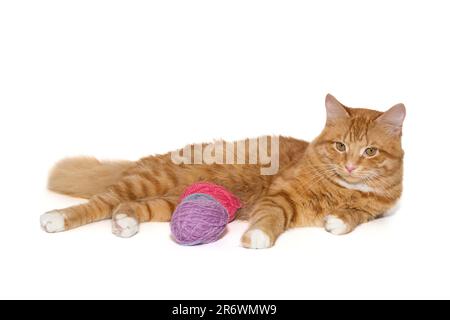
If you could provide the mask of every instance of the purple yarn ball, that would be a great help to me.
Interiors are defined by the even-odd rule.
[[[170,225],[172,234],[177,243],[184,245],[194,245],[210,243],[218,240],[224,231],[228,222],[229,216],[227,210],[217,201],[210,197],[201,196],[191,197],[185,199],[178,205],[173,214]]]

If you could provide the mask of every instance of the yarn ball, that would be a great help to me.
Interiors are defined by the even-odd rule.
[[[170,226],[173,237],[179,244],[186,245],[195,245],[213,242],[219,239],[225,229],[229,219],[229,213],[222,204],[209,195],[203,194],[196,194],[186,198],[178,205],[173,214]]]
[[[207,200],[219,202],[212,196],[207,194],[201,193],[194,193],[182,199],[182,201],[185,201],[197,199],[202,199]]]
[[[182,200],[188,196],[192,194],[198,194],[198,193],[210,195],[220,203],[227,210],[229,217],[229,221],[232,221],[235,217],[236,211],[242,206],[240,200],[225,188],[221,186],[212,183],[204,182],[199,182],[191,185],[187,188],[183,194],[180,199]]]

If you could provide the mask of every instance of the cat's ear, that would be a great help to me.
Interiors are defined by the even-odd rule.
[[[380,124],[391,133],[397,135],[401,134],[402,130],[402,126],[406,115],[406,110],[405,105],[401,103],[397,104],[384,113],[379,117],[375,121]]]
[[[327,122],[332,122],[338,119],[343,118],[348,118],[349,114],[346,109],[333,95],[329,94],[327,94],[325,101],[326,108],[327,114]]]

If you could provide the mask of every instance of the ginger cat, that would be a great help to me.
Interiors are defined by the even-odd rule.
[[[279,137],[279,172],[275,175],[261,175],[258,164],[176,164],[171,160],[170,153],[147,157],[135,162],[128,161],[102,162],[92,158],[69,158],[57,163],[50,174],[48,187],[51,191],[89,199],[87,203],[46,213],[41,216],[41,227],[48,232],[57,232],[67,230],[99,220],[112,218],[112,229],[114,234],[121,237],[130,237],[138,232],[139,223],[149,221],[169,221],[180,195],[187,186],[198,181],[208,181],[225,186],[242,200],[244,207],[238,211],[238,218],[249,220],[249,227],[242,237],[242,245],[247,248],[267,248],[273,246],[277,238],[288,228],[307,226],[318,226],[333,234],[340,235],[350,232],[359,225],[381,216],[394,206],[402,191],[403,157],[404,153],[401,146],[402,126],[406,111],[403,104],[396,105],[384,113],[367,109],[345,107],[331,95],[326,96],[327,122],[322,132],[312,143],[285,137]],[[248,148],[249,140],[233,144],[244,143]]]

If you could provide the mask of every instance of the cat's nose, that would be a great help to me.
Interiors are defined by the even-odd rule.
[[[349,163],[345,165],[346,170],[350,173],[356,169],[356,166],[353,164]]]

